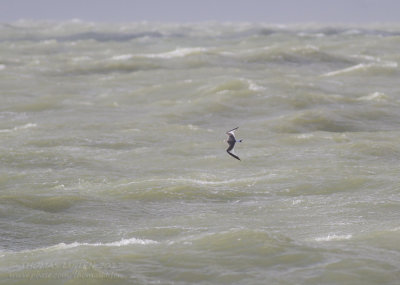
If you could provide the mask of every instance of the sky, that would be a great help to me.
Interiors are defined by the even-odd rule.
[[[29,20],[51,20],[62,21],[74,19],[97,22],[137,22],[141,21],[158,22],[175,22],[180,23],[209,21],[230,22],[294,23],[400,23],[400,0],[0,0],[0,22],[14,22],[22,19]]]

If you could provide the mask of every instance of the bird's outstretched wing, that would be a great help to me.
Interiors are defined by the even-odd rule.
[[[240,158],[236,155],[230,152],[228,147],[227,152],[228,154],[237,159],[240,160]]]
[[[232,134],[233,136],[233,132],[240,127],[237,127],[231,130],[226,132],[227,135]]]

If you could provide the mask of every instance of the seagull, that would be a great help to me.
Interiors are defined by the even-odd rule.
[[[229,136],[228,137],[227,142],[229,146],[226,150],[228,154],[237,159],[240,160],[240,158],[236,155],[231,152],[234,148],[236,142],[242,142],[242,138],[241,140],[236,140],[235,136],[234,135],[234,131],[239,128],[237,127],[225,133]]]

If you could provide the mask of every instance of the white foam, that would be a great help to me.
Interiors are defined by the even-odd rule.
[[[368,70],[366,69],[377,67],[375,68],[393,69],[397,69],[398,67],[398,63],[396,62],[391,62],[387,61],[389,62],[382,62],[366,63],[362,63],[343,69],[326,73],[321,76],[325,77],[329,77],[343,74],[353,72],[359,70]]]
[[[98,246],[119,246],[117,247],[122,246],[135,244],[144,245],[153,244],[157,244],[158,242],[153,240],[145,239],[129,238],[131,239],[123,239],[119,241],[109,243],[105,243],[103,244],[101,243],[97,244],[94,245]]]
[[[301,134],[297,135],[297,138],[300,139],[309,139],[314,137],[314,135],[312,134],[306,133],[308,134]]]
[[[160,243],[154,240],[144,239],[131,238],[129,239],[123,239],[119,241],[112,242],[106,243],[85,243],[75,242],[67,244],[65,243],[60,243],[52,246],[46,247],[27,250],[18,251],[17,253],[28,253],[44,251],[54,251],[61,250],[70,249],[78,247],[119,247],[131,245],[152,245]],[[16,252],[9,251],[5,253],[14,253]]]
[[[390,68],[397,69],[398,67],[398,63],[396,62],[385,62],[380,65],[385,68]]]
[[[320,50],[319,47],[313,45],[307,44],[309,45],[299,47],[295,47],[291,48],[292,51],[297,52],[315,52]]]
[[[200,185],[223,185],[235,183],[246,182],[250,179],[234,179],[215,181],[209,180],[205,180],[186,178],[170,178],[166,180],[179,183],[183,182],[184,183],[188,183]]]
[[[207,51],[207,49],[205,48],[197,47],[195,48],[178,48],[172,51],[163,53],[153,54],[146,54],[142,55],[143,57],[152,58],[156,58],[167,59],[183,57],[194,54],[201,53]]]
[[[136,184],[145,183],[161,183],[166,184],[164,182],[177,184],[186,183],[201,185],[216,185],[214,186],[242,183],[249,183],[249,182],[253,183],[276,176],[273,172],[268,174],[259,176],[255,175],[250,177],[238,179],[219,180],[215,181],[212,177],[208,179],[206,178],[202,179],[188,178],[180,177],[182,178],[168,178],[150,179],[134,181],[129,182],[120,184],[116,187],[122,187]],[[210,156],[213,157],[215,156]]]
[[[6,65],[2,64],[0,64],[0,70],[4,70],[6,67]]]
[[[113,60],[119,61],[128,60],[132,58],[134,56],[131,54],[124,54],[122,55],[116,55],[111,58]]]
[[[371,55],[355,54],[357,55],[352,55],[353,58],[356,58],[365,60],[373,62],[379,62],[382,60],[378,57],[370,56]]]
[[[335,71],[329,72],[322,75],[325,77],[329,77],[338,75],[351,72],[362,69],[364,69],[371,66],[371,64],[362,64],[362,63],[343,69],[342,69]]]
[[[133,181],[126,183],[118,185],[121,186],[126,186],[134,184],[150,182],[163,182],[168,181],[174,183],[188,183],[202,185],[221,185],[233,183],[240,181],[237,179],[226,180],[218,181],[209,181],[196,179],[184,178],[168,178],[166,179],[153,179],[138,181]]]
[[[247,80],[247,82],[249,86],[249,90],[254,91],[262,91],[266,89],[265,87],[258,85],[252,81],[251,80]]]
[[[37,127],[37,124],[33,123],[29,123],[21,126],[17,126],[12,129],[6,129],[0,130],[0,133],[6,133],[14,131],[22,130],[32,128]]]
[[[191,124],[187,125],[187,126],[190,130],[194,130],[195,131],[199,130],[199,127],[195,126]]]
[[[121,239],[123,240],[107,243],[83,243],[75,242],[68,244],[62,243],[46,248],[49,249],[68,249],[82,246],[91,247],[118,247],[130,245],[143,245],[158,244],[158,242],[153,240],[145,239],[129,238],[131,239]]]
[[[33,128],[37,127],[37,124],[33,123],[30,123],[20,126],[15,127],[14,130],[19,130],[24,129]]]
[[[292,201],[292,205],[296,205],[300,204],[304,202],[304,200],[300,199],[296,199]]]
[[[384,93],[380,92],[375,92],[368,95],[360,97],[356,100],[363,101],[379,101],[377,102],[385,101],[387,100],[387,96]]]
[[[321,242],[328,241],[335,241],[348,240],[352,238],[352,236],[351,234],[345,235],[340,235],[332,234],[334,235],[329,234],[328,236],[315,238],[315,241]]]

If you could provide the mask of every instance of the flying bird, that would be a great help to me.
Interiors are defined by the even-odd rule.
[[[234,148],[236,142],[242,142],[242,138],[241,140],[236,140],[234,133],[235,130],[239,128],[237,127],[225,133],[229,136],[228,137],[227,142],[229,146],[226,150],[228,154],[237,159],[240,160],[240,158],[236,155],[231,152]]]

